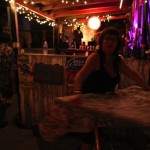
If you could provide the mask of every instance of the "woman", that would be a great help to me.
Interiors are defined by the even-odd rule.
[[[121,73],[127,76],[134,81],[140,86],[146,88],[144,89],[150,90],[150,88],[140,77],[137,73],[133,71],[126,65],[121,56],[119,56],[119,52],[121,49],[122,44],[119,32],[114,28],[111,27],[104,29],[101,33],[99,40],[99,50],[96,52],[91,54],[87,59],[84,65],[81,69],[77,74],[74,80],[75,86],[75,93],[101,93],[114,92],[118,83],[121,81],[120,74]],[[91,148],[89,144],[91,140],[92,136],[90,132],[89,135],[85,135],[83,139],[82,138],[83,143],[81,149],[86,150],[92,149]]]
[[[99,50],[96,52],[91,54],[87,59],[84,65],[80,71],[77,74],[74,80],[75,86],[75,92],[79,92],[80,91],[83,93],[101,93],[110,92],[114,91],[116,86],[120,81],[120,73],[124,74],[134,81],[140,86],[144,87],[146,89],[150,89],[150,88],[140,77],[137,73],[133,71],[126,65],[121,56],[119,56],[119,52],[121,48],[121,40],[119,32],[114,28],[107,28],[102,32],[100,37],[99,40]]]
[[[120,72],[121,72],[129,76],[141,86],[145,87],[146,89],[150,89],[140,78],[137,74],[129,69],[118,55],[119,51],[121,47],[121,41],[119,33],[116,29],[112,28],[108,28],[103,31],[99,41],[100,49],[98,52],[90,54],[82,69],[78,73],[75,78],[75,92],[90,93],[90,92],[99,93],[111,92],[115,90],[115,86],[119,83],[120,79]],[[90,148],[89,143],[92,139],[92,133],[88,133],[94,126],[93,120],[94,118],[93,114],[89,114],[85,111],[82,110],[82,114],[79,113],[79,109],[75,107],[70,109],[70,110],[63,105],[63,107],[58,105],[53,105],[51,108],[51,112],[44,117],[38,124],[33,127],[34,134],[41,137],[46,141],[53,141],[59,137],[67,133],[72,136],[76,136],[82,139],[83,141],[82,149],[86,150]],[[77,133],[71,133],[76,132]]]

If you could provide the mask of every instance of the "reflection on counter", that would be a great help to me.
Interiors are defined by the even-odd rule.
[[[95,50],[91,50],[79,49],[70,48],[66,49],[59,49],[60,53],[60,54],[73,55],[80,55],[87,56],[93,52],[95,52]]]
[[[48,54],[61,54],[65,55],[63,54],[68,55],[74,55],[72,56],[77,55],[86,56],[86,57],[93,52],[97,51],[95,50],[83,50],[71,48],[67,48],[69,49],[57,49],[59,50],[53,49],[48,49]],[[20,48],[19,54],[27,53],[32,54],[43,54],[43,52],[42,48],[32,48],[28,49],[26,48],[22,48],[21,50]]]
[[[39,54],[43,54],[43,49],[41,48],[23,48],[19,50],[20,55],[21,54],[26,53],[32,53]],[[48,49],[48,54],[55,54],[57,51],[54,49]]]

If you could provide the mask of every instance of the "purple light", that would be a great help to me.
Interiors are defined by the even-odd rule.
[[[141,4],[140,7],[140,14],[138,14],[142,16],[138,16],[142,19],[139,20],[141,29],[143,27],[144,17],[144,13],[143,4]]]
[[[150,0],[148,0],[148,23],[150,23]],[[150,25],[149,24],[149,26],[150,26]]]
[[[134,12],[134,20],[133,25],[136,29],[138,26],[138,13],[136,9]]]
[[[149,43],[150,39],[150,0],[148,0],[147,3],[148,9],[147,7],[147,11],[148,15],[147,13],[148,17],[147,15],[148,28],[149,30],[147,35],[147,39],[149,48],[150,48],[150,41]]]
[[[128,42],[127,44],[131,51],[132,50],[134,46],[140,50],[142,48],[142,44],[148,44],[150,48],[150,45],[150,14],[150,0],[147,1],[147,3],[144,3],[144,1],[138,0],[133,0],[132,11],[132,25],[129,32],[128,33]],[[148,26],[148,30],[147,30],[144,28]],[[147,32],[144,31],[146,30]],[[147,34],[145,35],[142,34]],[[145,37],[145,36],[146,36],[146,40]],[[145,14],[146,13],[148,14]]]

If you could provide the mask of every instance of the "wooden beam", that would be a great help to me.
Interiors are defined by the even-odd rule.
[[[124,12],[123,11],[127,8],[125,7],[123,7],[121,11],[118,6],[113,6],[115,7],[101,7],[93,8],[78,10],[68,11],[64,11],[60,13],[61,12],[54,12],[54,14],[55,16],[53,17],[57,18],[71,16],[76,16],[81,15],[85,14],[83,15],[87,14],[87,15],[99,13],[99,14],[101,13],[105,13],[109,14],[109,12],[120,12],[120,14]]]
[[[117,16],[112,16],[108,19],[111,20],[116,20],[121,19],[125,19],[128,17],[124,15],[119,15]],[[87,23],[88,21],[88,19],[84,18],[80,19],[82,18],[78,18],[77,20],[76,18],[76,22],[81,23]],[[107,18],[105,17],[99,17],[101,21],[107,20]],[[65,24],[65,21],[63,20],[59,20],[59,23],[64,24]]]
[[[52,5],[56,3],[56,0],[35,0],[34,2],[35,4],[40,3],[44,5]]]
[[[35,5],[37,3],[45,4],[43,5],[47,4],[47,1],[43,0],[36,0],[34,1]]]
[[[108,19],[111,20],[124,19],[128,18],[124,15],[119,15],[117,16],[112,16]],[[89,20],[85,18],[86,19],[78,19],[75,21],[80,22],[87,22]],[[105,17],[100,17],[99,16],[100,20],[104,21],[102,20],[107,20],[107,18]]]
[[[50,10],[51,9],[57,11],[62,10],[69,9],[76,10],[74,9],[79,9],[90,8],[88,7],[92,8],[95,7],[99,7],[114,6],[118,6],[119,8],[119,1],[117,0],[114,1],[110,0],[105,2],[96,2],[98,1],[86,4],[78,4],[74,5],[70,4],[72,5],[61,4],[63,3],[56,5],[57,6],[52,9],[51,6],[52,5],[47,5],[42,8],[42,11]],[[110,1],[112,2],[110,3],[109,1]]]

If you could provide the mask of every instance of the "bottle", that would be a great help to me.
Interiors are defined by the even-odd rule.
[[[86,46],[84,41],[83,44],[83,50],[86,50]]]
[[[71,44],[71,48],[75,48],[74,40]]]
[[[44,41],[43,46],[43,54],[48,54],[48,45],[47,41]]]

